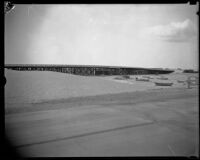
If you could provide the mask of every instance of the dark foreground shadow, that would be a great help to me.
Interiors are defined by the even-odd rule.
[[[17,152],[15,148],[12,144],[8,139],[9,138],[5,138],[4,140],[3,153],[3,157],[10,159],[21,159],[22,157],[22,155],[21,154]]]

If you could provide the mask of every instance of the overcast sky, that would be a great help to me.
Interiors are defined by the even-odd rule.
[[[198,9],[197,5],[182,4],[174,5],[176,4],[156,5],[152,4],[148,5],[140,4],[142,5],[127,4],[121,5],[113,5],[16,5],[12,11],[5,15],[5,64],[72,64],[95,65],[105,65],[141,67],[178,68],[190,68],[194,69],[198,68],[198,17],[196,13]]]

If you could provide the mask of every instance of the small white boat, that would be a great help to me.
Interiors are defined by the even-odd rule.
[[[172,86],[173,84],[174,83],[166,82],[155,82],[155,85],[158,86]]]
[[[153,77],[147,76],[143,76],[143,78],[153,79]]]
[[[156,79],[164,80],[168,80],[168,78],[166,77],[160,77]]]

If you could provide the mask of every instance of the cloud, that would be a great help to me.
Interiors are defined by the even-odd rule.
[[[159,39],[167,41],[180,42],[187,41],[194,37],[196,34],[197,36],[197,29],[193,22],[191,20],[187,19],[185,21],[181,22],[173,22],[167,25],[160,25],[151,27],[146,30],[146,34],[147,32],[149,35]]]

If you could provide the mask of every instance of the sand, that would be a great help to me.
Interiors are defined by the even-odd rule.
[[[103,76],[105,77],[97,76],[80,76],[68,74],[46,71],[15,71],[5,69],[5,75],[7,82],[5,88],[5,98],[7,104],[9,104],[9,108],[12,106],[16,106],[16,104],[24,104],[35,103],[52,100],[60,99],[64,99],[74,97],[80,97],[98,95],[119,93],[128,92],[140,91],[144,91],[150,89],[166,88],[168,87],[155,86],[154,82],[160,80],[156,79],[160,76],[151,75],[152,79],[148,82],[135,81],[135,76],[131,76],[132,79],[128,80],[116,80],[115,77],[117,76]],[[193,75],[198,76],[198,74],[169,74],[164,76],[169,78],[168,82],[169,81],[174,82],[173,86],[168,88],[186,88],[186,86],[181,83],[178,83],[177,80],[186,80],[188,76]]]
[[[198,87],[188,88],[182,84],[177,84],[172,87],[157,87],[151,82],[135,82],[134,79],[127,81],[130,83],[117,82],[111,77],[86,77],[62,74],[59,76],[68,77],[65,83],[72,82],[71,89],[77,90],[77,94],[69,94],[60,98],[61,93],[48,99],[43,98],[38,100],[24,103],[20,101],[10,103],[7,100],[6,109],[5,122],[7,136],[8,136],[16,150],[20,152],[23,156],[43,157],[82,156],[194,156],[198,156],[199,144],[198,129],[199,125],[198,106]],[[170,80],[180,79],[189,75],[173,75],[168,75]],[[46,83],[51,84],[56,80],[56,75],[45,73],[53,77]],[[88,87],[76,89],[77,84]],[[29,72],[27,77],[34,76]],[[64,84],[61,77],[59,82]],[[39,82],[35,77],[35,84]],[[42,76],[42,72],[39,72],[40,76]],[[60,74],[56,72],[57,77]]]

